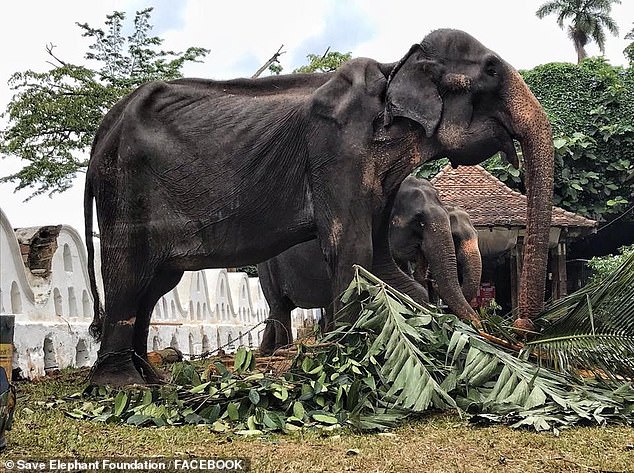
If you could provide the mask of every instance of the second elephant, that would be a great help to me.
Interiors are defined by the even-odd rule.
[[[408,274],[410,263],[415,267],[413,277],[426,287],[428,270],[437,282],[438,292],[451,311],[463,319],[478,320],[468,301],[474,297],[481,277],[482,267],[476,231],[473,227],[466,212],[460,208],[443,205],[433,187],[428,181],[410,176],[403,181],[397,194],[392,213],[390,232],[390,243],[392,255],[399,266]],[[312,240],[293,247],[277,256],[257,265],[262,288],[271,310],[260,349],[263,354],[292,343],[291,321],[290,312],[296,307],[313,308],[330,306],[334,298],[326,265],[317,240]]]

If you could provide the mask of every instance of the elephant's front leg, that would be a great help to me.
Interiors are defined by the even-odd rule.
[[[334,328],[336,313],[341,307],[341,295],[349,285],[354,275],[353,265],[358,265],[369,268],[372,261],[371,220],[364,212],[354,212],[352,207],[346,215],[333,217],[319,232],[319,237],[322,250],[330,271],[333,300],[333,310],[335,317],[326,317],[324,330],[328,332]]]

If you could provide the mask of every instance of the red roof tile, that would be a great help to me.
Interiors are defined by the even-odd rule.
[[[526,223],[527,200],[526,196],[510,188],[479,165],[473,166],[461,166],[454,170],[449,164],[439,172],[431,181],[444,203],[460,206],[468,212],[475,226],[517,226],[524,227]],[[583,227],[591,229],[598,225],[596,221],[583,217],[553,205],[552,226],[559,227]]]

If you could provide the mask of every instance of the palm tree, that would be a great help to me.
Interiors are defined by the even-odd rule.
[[[618,28],[615,22],[610,16],[612,4],[620,4],[622,0],[552,0],[543,4],[536,12],[536,16],[541,19],[553,13],[558,14],[557,23],[563,29],[565,20],[570,19],[571,23],[568,27],[568,35],[572,40],[576,50],[579,62],[588,56],[584,48],[590,41],[594,41],[598,46],[601,52],[604,53],[605,41],[605,28],[614,36],[618,35]]]

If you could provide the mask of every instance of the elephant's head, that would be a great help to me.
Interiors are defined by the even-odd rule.
[[[524,244],[524,259],[521,276],[519,306],[520,318],[533,318],[543,307],[553,183],[553,150],[550,124],[544,111],[516,70],[498,56],[475,39],[462,31],[444,29],[431,32],[420,44],[414,45],[403,59],[395,65],[388,80],[384,124],[389,127],[396,117],[405,117],[419,124],[424,129],[434,158],[448,157],[454,166],[477,164],[500,151],[516,166],[518,162],[514,141],[518,141],[522,148],[528,197],[527,229]]]

